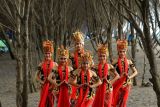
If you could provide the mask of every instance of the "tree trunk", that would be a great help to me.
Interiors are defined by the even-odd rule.
[[[121,15],[119,13],[118,17],[119,15],[118,28],[118,39],[122,39],[123,38],[122,35],[122,31],[123,19]],[[119,11],[122,12],[122,9],[119,3],[118,5]]]
[[[54,58],[53,58],[55,62],[57,59],[57,52],[58,44],[57,35],[58,33],[56,29],[54,33],[55,34],[54,39]],[[57,27],[56,26],[56,28],[57,28]]]
[[[0,107],[2,107],[1,102],[0,100]]]
[[[23,81],[22,77],[23,79],[22,74],[22,64],[23,66],[22,61],[22,59],[19,55],[16,59],[17,63],[17,71],[16,84],[16,103],[17,107],[22,107],[22,97],[21,92],[22,94],[22,87]],[[18,49],[17,48],[17,50],[18,50]]]
[[[107,30],[107,34],[108,36],[107,40],[108,44],[109,55],[110,61],[111,63],[113,61],[113,57],[112,44],[112,28],[111,23],[108,24],[110,24]]]
[[[150,72],[152,76],[151,82],[153,83],[153,88],[156,94],[157,98],[157,103],[158,107],[160,107],[160,73],[158,72],[156,59],[154,53],[154,51],[152,47],[152,42],[150,34],[149,19],[149,13],[148,15],[149,7],[149,0],[144,0],[141,5],[142,5],[142,10],[143,8],[142,12],[143,10],[142,14],[144,22],[144,27],[143,32],[144,30],[145,39],[142,39],[142,43],[143,43],[147,58],[148,58],[150,66]]]
[[[152,44],[152,41],[150,33],[149,17],[149,0],[144,0],[140,2],[141,4],[141,10],[142,8],[141,12],[143,21],[143,33],[142,31],[135,21],[132,15],[130,14],[132,13],[127,12],[131,19],[133,25],[139,34],[139,35],[141,38],[142,43],[144,48],[144,50],[148,59],[150,67],[150,72],[152,76],[152,79],[149,80],[153,83],[153,88],[156,94],[157,98],[157,103],[158,107],[160,107],[160,73],[158,72],[156,59],[155,56]]]
[[[144,86],[145,84],[144,79],[145,79],[146,67],[146,59],[144,54],[144,63],[143,70],[142,79],[141,86]]]
[[[22,99],[22,95],[21,95],[23,88],[23,73],[22,75],[23,70],[22,65],[23,67],[22,56],[22,52],[21,54],[22,50],[22,46],[20,45],[21,43],[21,33],[20,35],[21,29],[21,22],[20,17],[16,16],[17,19],[16,20],[17,27],[16,31],[17,41],[16,46],[17,44],[16,48],[17,46],[16,51],[16,57],[17,67],[17,71],[16,86],[16,101],[17,107],[22,107],[22,101],[23,103]],[[18,5],[18,9],[17,14],[20,14],[21,10],[21,2],[23,1],[19,0]]]
[[[29,56],[29,50],[28,52],[29,48],[29,34],[28,25],[28,21],[30,9],[30,2],[32,1],[28,0],[25,0],[24,17],[22,21],[23,22],[24,22],[22,27],[24,27],[24,34],[22,40],[23,38],[23,44],[24,42],[23,48],[24,52],[23,50],[24,54],[23,59],[24,66],[23,64],[23,80],[24,78],[23,83],[23,89],[22,96],[23,100],[22,107],[27,107],[28,105],[28,80],[29,64],[29,58],[28,60]]]
[[[132,25],[131,26],[131,34],[133,37],[131,41],[131,50],[132,56],[132,60],[136,67],[136,41],[134,33],[134,29]],[[135,76],[133,79],[133,85],[136,86],[137,85],[137,81]]]
[[[33,67],[35,66],[33,64],[35,63],[33,61],[34,59],[36,60],[35,62],[37,61],[38,58],[37,57],[32,57],[32,56],[36,56],[35,52],[37,51],[35,50],[35,43],[33,41],[31,41],[31,38],[30,41],[31,43],[29,44],[29,58],[28,59],[29,59],[28,85],[29,84],[29,89],[31,93],[35,92],[36,91],[36,88],[35,88],[34,82],[33,82],[33,79],[32,79],[32,71],[33,71]],[[34,43],[34,48],[32,48],[33,47],[33,44],[32,43]],[[32,49],[33,49],[33,50]],[[34,51],[34,52],[33,52]],[[34,54],[34,55],[33,54]],[[34,58],[34,59],[33,58]],[[36,59],[35,58],[36,58]],[[36,65],[37,65],[37,64]]]
[[[10,55],[11,59],[13,59],[14,61],[15,58],[10,46],[8,44],[8,48]]]

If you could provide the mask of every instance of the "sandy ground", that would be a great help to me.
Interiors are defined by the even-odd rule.
[[[6,55],[0,56],[0,100],[2,104],[2,107],[16,107],[16,62],[10,59],[9,55],[7,53]],[[153,87],[142,87],[140,86],[143,69],[143,61],[144,55],[141,51],[137,52],[137,59],[140,59],[136,61],[137,65],[137,68],[139,73],[137,77],[138,84],[139,85],[132,88],[129,98],[128,105],[127,107],[157,107],[156,104],[156,96],[152,88]],[[34,93],[30,94],[29,95],[28,107],[36,107],[38,106],[39,96],[39,92]],[[148,79],[151,78],[149,71],[149,66],[147,62],[147,65],[145,77],[145,82],[148,82]],[[160,64],[160,59],[157,58],[158,64],[159,66]]]

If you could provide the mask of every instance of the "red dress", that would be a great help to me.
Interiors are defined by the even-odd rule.
[[[120,77],[121,78],[117,80],[113,85],[113,93],[112,106],[115,107],[126,107],[129,93],[130,91],[130,85],[128,85],[124,86],[124,82],[125,84],[127,80],[127,76],[123,76],[122,77],[122,73],[124,73],[125,71],[126,75],[128,75],[128,62],[126,56],[124,59],[124,63],[123,65],[120,58],[118,58],[118,64],[117,69],[118,67],[117,71],[119,71]]]
[[[41,91],[40,98],[39,106],[37,107],[53,107],[54,105],[54,97],[52,93],[49,89],[51,86],[51,85],[47,79],[48,76],[52,70],[53,66],[53,62],[51,59],[48,64],[48,61],[44,61],[42,64],[42,71],[44,78],[45,82],[42,87]]]
[[[79,94],[76,105],[75,107],[90,107],[91,103],[92,105],[93,99],[91,95],[91,91],[90,88],[86,86],[83,86],[79,88]],[[87,76],[85,76],[83,69],[80,74],[80,81],[81,83],[80,84],[88,83],[89,85],[90,80],[91,80],[89,71],[87,72]]]
[[[78,68],[79,64],[79,62],[78,55],[79,57],[78,52],[75,51],[74,56],[72,60],[72,62],[74,70]],[[70,98],[71,96],[71,100],[73,104],[71,105],[74,106],[74,104],[77,98],[77,88],[74,86],[72,86],[72,92]],[[82,52],[83,54],[83,51]]]
[[[68,85],[65,83],[63,83],[59,88],[58,104],[58,106],[56,107],[70,107],[69,98],[69,92]],[[67,65],[66,68],[64,72],[62,70],[62,66],[59,65],[58,68],[58,72],[60,79],[61,82],[65,80],[67,83],[68,81],[68,69]]]
[[[107,90],[107,86],[106,88],[107,84],[109,89],[110,88],[109,85],[108,85],[106,80],[104,80],[102,84],[103,85],[98,86],[97,91],[96,89],[96,94],[92,107],[111,107],[112,97],[112,91]],[[100,79],[105,78],[107,78],[108,72],[108,65],[107,62],[104,66],[104,70],[102,75],[102,66],[100,63],[98,66],[98,77],[99,75]],[[107,91],[109,92],[106,92]]]

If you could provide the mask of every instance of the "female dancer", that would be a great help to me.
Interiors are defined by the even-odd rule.
[[[63,48],[64,47],[62,47],[58,49],[58,60],[59,58],[58,66],[54,68],[53,72],[49,74],[48,79],[52,84],[55,84],[53,85],[57,87],[54,88],[54,93],[57,94],[57,98],[58,102],[57,107],[70,107],[69,96],[69,88],[70,90],[69,86],[68,81],[70,75],[70,71],[73,69],[69,66],[68,65],[69,52],[68,50]]]
[[[70,54],[70,59],[72,62],[73,70],[76,70],[79,66],[79,60],[81,56],[84,52],[84,40],[83,33],[81,32],[77,32],[79,31],[75,32],[73,35],[75,44],[75,51],[74,52]],[[70,97],[71,97],[71,106],[74,107],[75,106],[75,102],[77,98],[77,88],[74,86],[72,86],[72,93]]]
[[[127,99],[128,101],[128,96],[130,91],[131,85],[131,79],[137,75],[137,71],[134,65],[131,60],[127,59],[126,55],[127,49],[127,41],[125,40],[118,40],[117,43],[118,57],[119,55],[118,60],[118,61],[112,63],[114,64],[116,69],[120,76],[120,80],[119,78],[113,85],[113,98],[112,103],[113,107],[126,107]],[[129,67],[131,68],[132,72],[129,76],[128,70],[129,72]]]
[[[44,41],[43,44],[44,60],[39,64],[37,74],[36,72],[36,77],[37,81],[39,81],[41,85],[41,91],[40,98],[39,107],[53,107],[54,105],[54,97],[52,93],[52,87],[47,78],[50,72],[52,72],[53,68],[58,65],[56,64],[58,63],[56,63],[52,61],[53,45],[52,41],[46,40],[48,41]]]
[[[94,70],[96,70],[97,74],[101,80],[102,82],[103,83],[99,86],[98,87],[96,91],[96,94],[92,107],[111,107],[112,99],[112,85],[119,77],[118,73],[117,73],[112,65],[107,63],[108,50],[106,45],[100,44],[98,47],[98,56],[99,64],[98,64],[94,66]],[[111,79],[110,76],[112,77],[112,80],[109,79]]]
[[[91,105],[93,101],[94,94],[93,93],[93,89],[91,89],[100,85],[102,83],[98,77],[95,72],[90,69],[92,62],[92,57],[90,53],[88,52],[86,52],[81,56],[80,61],[81,66],[79,67],[80,68],[71,73],[70,83],[75,86],[76,86],[78,90],[78,95],[79,93],[78,97],[75,107],[87,107],[91,106]]]

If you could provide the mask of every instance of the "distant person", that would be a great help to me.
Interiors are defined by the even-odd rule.
[[[133,79],[137,74],[138,73],[136,69],[134,64],[133,64],[131,60],[127,59],[126,55],[127,49],[127,41],[125,40],[118,40],[117,43],[118,59],[118,60],[113,62],[113,66],[114,65],[116,70],[120,76],[120,80],[119,78],[114,84],[113,82],[113,99],[112,106],[115,107],[126,107],[129,93],[131,88],[131,79]],[[132,72],[131,75],[129,72],[128,74],[129,68],[131,68]]]
[[[36,76],[37,76],[36,78],[39,83],[41,84],[41,88],[40,99],[39,106],[37,107],[53,107],[54,105],[54,96],[52,92],[53,87],[48,80],[48,76],[50,73],[51,72],[52,72],[55,67],[58,66],[57,63],[53,62],[52,58],[53,50],[53,45],[52,41],[46,40],[47,41],[43,41],[43,48],[44,56],[44,60],[39,64],[38,69]]]
[[[112,65],[107,63],[108,51],[108,49],[106,45],[100,44],[98,47],[98,57],[99,63],[92,68],[96,71],[96,72],[99,78],[101,79],[102,83],[101,85],[97,87],[96,92],[95,98],[93,103],[92,107],[111,107],[112,101],[112,89],[113,91],[112,84],[119,78],[119,74],[116,71]]]
[[[8,29],[6,30],[6,34],[11,42],[12,42],[13,38],[14,35],[12,30]]]
[[[131,43],[134,37],[132,34],[129,34],[128,37],[128,45],[131,45]]]

